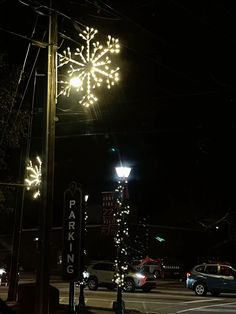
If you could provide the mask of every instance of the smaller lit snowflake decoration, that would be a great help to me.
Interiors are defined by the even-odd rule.
[[[92,42],[92,40],[98,32],[96,29],[87,27],[82,34],[79,34],[86,43],[86,47],[76,48],[73,58],[69,47],[61,54],[59,54],[59,68],[67,64],[69,65],[68,75],[72,78],[68,81],[58,81],[61,85],[61,90],[58,96],[62,94],[63,95],[69,96],[72,86],[76,88],[76,91],[81,93],[81,100],[78,102],[87,108],[98,100],[93,91],[98,87],[105,83],[108,89],[119,81],[119,67],[115,68],[111,68],[111,61],[109,57],[110,54],[119,53],[120,50],[119,41],[109,35],[105,47],[98,42]]]
[[[33,192],[33,198],[35,199],[39,197],[40,195],[41,182],[42,172],[41,170],[42,162],[39,156],[36,157],[36,162],[38,162],[34,165],[33,166],[32,161],[29,161],[29,163],[26,169],[28,174],[26,180],[25,178],[25,182],[27,186],[27,190],[32,190]]]

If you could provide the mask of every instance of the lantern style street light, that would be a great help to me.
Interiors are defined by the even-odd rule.
[[[122,299],[122,290],[124,286],[124,278],[128,268],[127,259],[127,240],[129,233],[127,223],[127,216],[129,215],[128,194],[128,182],[127,180],[131,171],[131,167],[117,167],[115,168],[118,178],[118,186],[116,190],[116,196],[117,194],[116,203],[117,201],[115,214],[117,225],[117,232],[114,238],[115,244],[117,250],[115,263],[115,267],[116,271],[115,273],[114,280],[117,285],[117,299],[113,306],[116,314],[124,314],[124,302]]]
[[[116,170],[117,175],[120,179],[124,180],[128,180],[126,179],[128,178],[131,171],[131,168],[129,167],[117,167],[115,168]]]

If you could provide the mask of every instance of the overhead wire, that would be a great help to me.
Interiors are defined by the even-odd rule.
[[[140,24],[136,22],[132,19],[114,8],[103,1],[99,0],[95,2],[88,0],[86,0],[86,2],[93,6],[98,7],[99,5],[99,10],[103,10],[104,12],[109,13],[113,15],[113,17],[116,17],[124,19],[131,23],[140,28],[154,38],[163,42],[169,46],[173,46],[170,43],[157,36],[145,28]],[[84,27],[86,27],[87,26],[75,19],[70,16],[65,14],[58,10],[49,7],[37,1],[31,0],[27,1],[33,5],[37,5],[37,11],[39,7],[40,8],[45,8],[48,10],[52,11],[73,22]],[[156,63],[169,71],[188,78],[192,80],[194,82],[198,82],[199,80],[194,79],[187,74],[178,70],[175,69],[171,66],[164,64],[156,59],[146,55],[144,56],[154,63]],[[24,1],[20,0],[17,0],[21,3],[30,6],[29,4]],[[169,1],[175,3],[178,5],[180,4],[176,1]],[[100,6],[100,5],[97,4],[100,3],[104,6],[107,8],[105,8]],[[129,46],[125,48],[132,50]],[[137,50],[133,49],[133,51],[139,52]],[[61,33],[60,35],[62,36],[66,36]]]
[[[25,70],[26,62],[27,61],[31,45],[31,43],[29,43],[25,56],[21,70],[19,76],[17,83],[17,84],[12,100],[10,108],[7,119],[6,118],[5,124],[3,128],[2,135],[1,133],[0,145],[2,145],[4,138],[7,126],[9,122],[13,109],[16,97],[18,93],[20,82],[21,84],[23,74]],[[34,34],[35,33],[36,27],[38,21],[38,17],[37,15],[31,36],[32,38]]]
[[[132,19],[119,11],[115,9],[110,5],[109,5],[102,0],[98,0],[98,3],[104,4],[107,8],[117,15],[138,27],[141,27],[141,29],[147,32],[153,39],[157,39],[171,47],[174,45],[169,43],[171,42],[163,41],[160,37],[156,37],[155,35],[140,24],[136,22]],[[145,58],[147,58],[152,62],[157,64],[167,70],[183,77],[185,77],[189,79],[193,82],[200,82],[201,80],[190,77],[190,75],[175,69],[173,67],[163,63],[156,59],[145,54]],[[179,2],[175,0],[168,0],[182,9],[184,9],[187,13],[192,15],[192,14],[191,10],[190,10],[184,6],[179,4]],[[199,18],[194,16],[194,19],[198,21],[200,23],[204,25],[210,26],[212,31],[216,31],[216,30],[211,24],[204,22],[200,19]],[[92,5],[97,6],[97,1],[95,2],[88,0],[86,1]],[[126,45],[126,48],[132,50],[129,46],[128,48]],[[137,50],[133,49],[133,51],[140,52]],[[104,8],[100,7],[102,11]],[[106,12],[110,12],[107,9]],[[228,36],[231,40],[233,39]],[[211,76],[208,77],[211,78]]]
[[[111,17],[104,16],[101,16],[90,14],[87,15],[98,19],[102,18],[100,19],[115,21],[120,20],[120,18],[115,15]],[[101,9],[104,13],[108,13],[110,16],[113,14],[110,11],[100,7],[97,2],[94,2],[94,5],[99,13],[101,12]],[[83,7],[84,5],[82,3],[78,2],[70,1],[70,3],[82,6]],[[85,0],[84,3],[89,3],[87,4],[91,5],[91,2],[87,0]]]
[[[121,18],[124,20],[125,20],[134,25],[143,31],[151,36],[152,39],[154,39],[158,40],[163,43],[173,47],[171,44],[164,39],[159,36],[158,36],[132,19],[119,11],[115,9],[110,5],[101,0],[94,1],[86,0],[89,3],[94,6],[96,6],[98,2],[102,4],[110,10],[105,11],[111,13],[111,12],[116,15],[116,16]],[[101,7],[102,10],[106,10],[105,9]]]
[[[144,56],[145,58],[150,60],[153,63],[155,63],[162,67],[170,72],[174,73],[178,76],[180,76],[184,77],[189,80],[189,78],[192,82],[197,83],[201,82],[201,80],[199,79],[194,78],[187,73],[178,70],[173,68],[173,66],[168,65],[161,62],[155,58],[142,53],[142,57]],[[99,6],[99,10],[103,10],[107,13],[113,14],[112,15],[113,20],[115,15],[119,19],[124,19],[131,23],[147,32],[151,35],[155,35],[153,33],[144,28],[139,24],[133,21],[132,19],[121,13],[105,3],[104,1],[99,0],[100,3],[105,4],[108,9],[104,9],[104,7]],[[169,94],[171,94],[172,95],[166,97],[174,97],[174,96],[178,97],[182,97],[186,96],[189,97],[189,93],[188,93],[184,95],[181,93],[180,95],[173,91],[169,90]],[[128,46],[123,45],[126,49],[131,50],[132,50],[136,53],[140,53],[137,49],[133,49]],[[96,7],[97,7],[97,2],[93,2],[88,0],[86,2]],[[207,91],[202,93],[200,94],[204,93],[209,94],[215,93],[215,91]],[[198,95],[199,93],[191,93],[191,95]],[[165,45],[166,44],[170,45],[170,43],[165,41]],[[160,38],[156,38],[159,39],[160,41]]]
[[[19,115],[19,113],[20,113],[23,102],[25,100],[25,96],[31,79],[36,65],[37,59],[38,61],[39,54],[41,50],[41,47],[39,47],[37,51],[37,53],[33,64],[31,68],[30,74],[28,78],[26,86],[24,90],[23,96],[22,96],[20,104],[18,108],[16,116],[13,124],[15,124]],[[42,40],[44,40],[45,34],[46,36],[46,32],[45,30],[43,36]]]
[[[18,37],[28,41],[34,45],[39,46],[43,47],[41,48],[46,48],[48,45],[48,43],[39,41],[26,36],[9,30],[4,28],[0,27],[0,30],[7,33]]]
[[[150,35],[155,37],[155,34],[146,29],[141,25],[125,15],[104,2],[104,1],[100,0],[97,2],[93,2],[88,0],[86,2],[96,7],[98,6],[98,2],[100,3],[104,6],[103,7],[99,6],[99,8],[107,13],[112,14],[113,19],[115,16],[119,19],[124,19],[131,23],[140,28],[141,27],[144,31],[149,33]],[[172,66],[164,64],[155,58],[147,55],[147,54],[143,55],[142,53],[142,57],[148,58],[150,61],[159,65],[165,69],[174,73],[179,76],[185,77],[186,79],[190,79],[191,81],[196,83],[201,81],[199,79],[195,79],[189,76],[190,75],[185,73],[187,72],[182,72],[178,70],[173,68]],[[58,10],[56,10],[44,5],[37,1],[34,1],[30,0],[28,2],[34,5],[38,4],[37,11],[39,7],[40,9],[45,8],[56,13],[78,25],[85,27],[85,25],[70,16],[65,14]],[[75,43],[80,44],[64,34],[63,33],[59,33],[59,35],[63,38],[72,40]],[[133,49],[128,46],[123,46],[126,48],[135,52],[135,53],[139,53],[138,49]],[[170,43],[164,40],[165,44],[171,45],[170,44]],[[19,0],[20,2],[25,4],[25,2]],[[163,40],[159,38],[155,38],[157,39],[162,41]],[[169,91],[169,93],[173,93],[173,91]],[[105,5],[106,8],[104,8]]]
[[[108,10],[104,8],[100,7],[103,11],[104,9],[106,13],[108,13],[112,14],[127,21],[131,23],[137,27],[148,33],[152,38],[156,39],[173,48],[176,47],[171,44],[165,40],[157,36],[145,28],[140,24],[136,22],[119,11],[115,9],[101,0],[98,0],[98,2],[93,2],[89,0],[86,0],[86,2],[96,7],[97,7],[97,3],[99,2],[108,8]],[[152,62],[157,64],[167,70],[181,76],[191,80],[194,82],[199,82],[199,80],[195,79],[194,79],[184,72],[175,69],[171,66],[163,63],[156,59],[146,54],[144,56],[142,52],[142,57],[145,56],[145,59],[146,58]],[[37,1],[31,0],[28,1],[32,4],[37,4],[39,8],[43,8],[56,13],[57,14],[69,20],[73,23],[77,24],[77,30],[82,32],[83,31],[79,28],[78,30],[78,25],[85,27],[88,26],[84,24],[75,19],[68,15],[67,15],[60,11],[49,7]],[[137,49],[133,49],[128,46],[124,45],[123,45],[125,48],[136,53],[140,53]],[[65,37],[66,35],[62,33],[59,33],[60,36]],[[23,4],[27,4],[21,0],[17,0]]]
[[[37,13],[39,13],[39,9],[46,9],[51,12],[53,12],[75,23],[84,27],[86,27],[85,25],[65,14],[60,11],[57,10],[44,5],[37,1],[28,1],[29,3],[28,2],[27,4],[25,1],[17,0],[21,3],[30,7]],[[37,59],[38,58],[39,50],[37,55],[33,66],[31,72],[27,85],[25,90],[24,97],[28,87]],[[66,39],[74,42],[75,43],[80,45],[80,43],[76,41],[71,38],[60,32],[59,31],[59,35],[64,39],[62,40]],[[64,109],[57,106],[57,109],[63,112],[67,112],[71,110],[73,110],[73,108],[68,109]],[[29,5],[30,2],[31,4],[36,5],[37,3],[37,10],[35,10],[36,8]],[[22,105],[23,99],[24,98],[23,96],[19,109],[20,109]]]
[[[177,47],[174,45],[158,36],[158,37],[152,32],[144,27],[140,24],[136,22],[131,18],[126,16],[126,15],[115,9],[101,0],[98,0],[98,2],[104,5],[115,14],[125,20],[139,28],[148,34],[153,39],[159,40],[161,42],[173,49]],[[151,56],[146,53],[146,51],[144,51],[144,53],[142,49],[142,59],[144,56],[145,58],[153,63],[157,64],[170,72],[174,73],[179,76],[184,77],[189,80],[189,79],[193,82],[195,83],[200,82],[200,81],[201,80],[190,77],[189,74],[185,74],[187,73],[176,69],[169,65],[159,61],[158,59]],[[132,48],[126,45],[122,44],[122,46],[131,51],[135,52],[136,54],[140,54],[140,50]],[[93,2],[89,0],[86,1],[89,3],[95,6],[97,5],[97,2]],[[110,11],[105,11],[108,12]]]
[[[37,11],[35,12],[43,14],[42,12],[38,11],[38,8],[45,9],[49,11],[50,12],[56,13],[56,14],[65,18],[82,26],[85,28],[88,25],[86,25],[71,17],[56,9],[52,8],[37,1],[33,0],[27,0],[32,4],[33,4],[40,6],[36,9]],[[32,7],[27,3],[25,1],[23,2],[22,0],[18,0],[19,2],[23,4],[31,7],[32,8],[31,9],[35,10],[35,7]]]

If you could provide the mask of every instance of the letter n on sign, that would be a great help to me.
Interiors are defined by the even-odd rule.
[[[63,252],[62,256],[63,260],[63,278],[69,281],[75,281],[79,279],[80,269],[79,270],[81,239],[81,229],[83,204],[82,203],[82,190],[78,187],[76,182],[71,182],[68,189],[65,190],[64,195],[64,204],[63,227]]]

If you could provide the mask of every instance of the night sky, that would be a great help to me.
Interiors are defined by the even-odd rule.
[[[132,2],[126,1],[83,1],[75,0],[66,2],[56,1],[58,11],[62,13],[58,15],[59,43],[60,49],[70,46],[72,50],[76,45],[71,39],[80,41],[77,30],[85,25],[90,25],[98,29],[103,42],[108,34],[119,38],[121,45],[121,54],[115,58],[121,69],[121,82],[109,91],[102,89],[99,93],[99,103],[93,108],[86,110],[78,106],[76,94],[68,99],[59,98],[57,112],[55,164],[55,184],[56,206],[60,208],[62,192],[70,181],[75,180],[81,183],[83,188],[91,195],[91,202],[100,202],[101,191],[114,189],[116,182],[114,167],[121,161],[132,167],[129,183],[131,205],[135,208],[140,216],[149,215],[153,224],[193,226],[196,221],[221,218],[228,211],[235,212],[235,177],[236,173],[235,160],[236,127],[235,110],[235,65],[236,45],[234,28],[236,28],[235,9],[233,1],[163,1],[151,1],[145,0]],[[0,1],[2,46],[1,51],[9,51],[9,60],[22,64],[29,41],[16,35],[19,34],[30,37],[34,27],[35,19],[38,15],[38,22],[33,38],[40,40],[47,29],[47,9],[38,7],[37,3],[48,4],[44,1],[26,1]],[[46,96],[41,92],[45,90],[45,76],[37,79],[31,148],[33,153],[40,153],[42,146],[42,108]],[[38,73],[46,73],[47,49],[42,48],[36,66]],[[25,70],[30,73],[38,47],[32,46]],[[29,88],[26,98],[29,104],[32,96],[32,89]],[[73,21],[79,22],[76,27]]]

